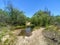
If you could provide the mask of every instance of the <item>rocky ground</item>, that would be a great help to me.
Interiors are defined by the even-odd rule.
[[[7,39],[10,39],[8,40],[9,42],[8,45],[9,45],[9,43],[12,43],[11,45],[13,44],[14,41],[14,45],[60,45],[60,29],[57,28],[55,27],[54,28],[52,27],[52,28],[39,28],[39,29],[34,29],[34,31],[33,30],[30,36],[26,36],[26,33],[25,30],[21,30],[22,29],[14,30],[14,31],[8,31],[6,32],[6,31],[2,31],[2,33],[0,32],[0,33],[3,34],[3,35],[0,35],[0,36],[2,36],[2,38],[0,37],[3,43],[4,43],[4,45],[8,44],[4,42],[7,41]],[[2,45],[0,41],[0,45]],[[10,42],[11,41],[13,40],[13,42]],[[28,34],[29,35],[30,33]],[[21,34],[23,34],[21,35]],[[11,39],[13,39],[11,40]],[[10,33],[11,32],[11,33]],[[5,34],[6,34],[6,35]],[[14,35],[13,35],[14,34]],[[5,36],[4,35],[5,35]],[[16,40],[15,40],[16,39]]]
[[[60,45],[60,31],[56,30],[55,31],[53,30],[44,30],[43,32],[44,38],[45,36],[47,43],[48,41],[48,45]]]
[[[31,36],[27,37],[28,36],[18,36],[18,38],[16,44],[17,45],[47,45],[47,43],[44,36],[43,36],[42,32],[44,29],[45,28],[41,28],[39,29],[35,29],[35,31],[33,31]]]

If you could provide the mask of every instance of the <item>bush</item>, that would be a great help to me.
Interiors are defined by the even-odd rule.
[[[0,30],[0,45],[14,45],[15,43],[16,38],[17,39],[15,35],[9,30],[8,31],[5,27],[4,29],[6,30]]]
[[[26,26],[11,26],[11,29],[10,30],[22,29],[26,28],[24,27]]]
[[[6,23],[0,23],[0,27],[5,26],[6,26]]]
[[[52,25],[50,26],[46,26],[45,30],[57,30],[57,26]]]

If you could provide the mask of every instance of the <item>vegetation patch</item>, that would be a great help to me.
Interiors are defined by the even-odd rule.
[[[0,45],[15,45],[15,42],[17,38],[11,31],[6,29],[5,27],[4,30],[0,30]]]
[[[51,26],[47,27],[43,32],[43,36],[44,35],[49,45],[57,45],[55,44],[60,45],[60,32],[58,28],[56,27],[58,26]]]

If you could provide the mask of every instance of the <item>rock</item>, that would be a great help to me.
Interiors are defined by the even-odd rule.
[[[60,43],[60,32],[58,31],[50,30],[52,31],[48,30],[50,31],[46,30],[45,30],[44,29],[43,34],[45,37],[49,45],[59,45]]]

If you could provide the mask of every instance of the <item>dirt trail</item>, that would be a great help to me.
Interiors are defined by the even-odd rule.
[[[47,43],[43,35],[42,36],[42,32],[44,28],[39,28],[41,29],[38,29],[32,32],[32,35],[29,37],[25,36],[25,39],[23,36],[19,36],[17,41],[16,44],[17,45],[47,45]]]

